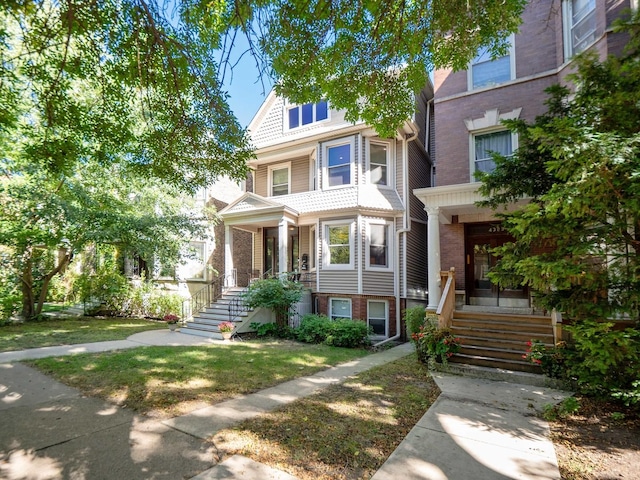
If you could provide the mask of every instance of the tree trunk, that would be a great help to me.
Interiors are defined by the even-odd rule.
[[[70,262],[71,254],[70,250],[65,250],[65,254],[60,257],[57,264],[54,269],[45,275],[42,279],[42,284],[36,303],[36,292],[34,291],[33,272],[33,247],[30,246],[25,248],[23,256],[21,281],[22,301],[22,310],[21,315],[24,320],[29,320],[41,314],[47,295],[48,287],[52,278],[63,270]]]
[[[24,320],[28,320],[34,316],[34,310],[35,296],[33,290],[33,282],[32,269],[33,265],[32,256],[32,247],[30,246],[25,248],[22,261],[22,273],[20,277],[22,296],[22,308],[21,315]]]
[[[37,304],[35,306],[34,316],[40,315],[42,311],[47,295],[49,285],[52,278],[59,273],[63,271],[69,265],[71,257],[71,252],[66,248],[64,255],[60,256],[58,263],[54,269],[43,277],[42,285]]]

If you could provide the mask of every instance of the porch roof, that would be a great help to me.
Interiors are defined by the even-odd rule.
[[[223,219],[244,215],[250,212],[254,214],[262,212],[271,213],[276,210],[285,211],[294,216],[317,213],[341,211],[360,209],[394,213],[400,213],[404,211],[404,206],[396,190],[379,188],[373,185],[361,185],[334,189],[312,191],[267,198],[251,193],[247,193],[219,212]]]

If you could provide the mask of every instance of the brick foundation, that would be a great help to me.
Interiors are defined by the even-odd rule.
[[[388,302],[389,337],[396,336],[396,297],[368,295],[353,295],[339,294],[317,293],[313,295],[313,303],[316,307],[317,311],[315,313],[329,315],[329,298],[350,298],[352,303],[352,319],[357,320],[366,321],[367,317],[367,300],[383,300]],[[401,307],[404,302],[404,300],[401,300]]]

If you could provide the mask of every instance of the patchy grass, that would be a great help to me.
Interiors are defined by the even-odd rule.
[[[11,323],[0,326],[0,351],[9,351],[41,347],[126,339],[129,335],[148,330],[168,328],[164,323],[141,319],[80,317],[82,318],[60,318],[20,323]]]
[[[183,414],[201,407],[272,386],[300,376],[306,376],[334,365],[367,355],[367,350],[338,348],[321,345],[310,345],[287,341],[252,341],[197,347],[146,347],[129,350],[97,354],[85,354],[34,360],[27,363],[63,382],[79,389],[88,395],[104,398],[153,417],[166,418]]]
[[[236,427],[221,431],[213,437],[221,459],[229,455],[241,454],[289,473],[303,480],[369,479],[374,474],[436,399],[439,392],[426,367],[411,356],[363,373],[339,385],[330,386],[320,393],[298,401],[255,419],[243,422]]]

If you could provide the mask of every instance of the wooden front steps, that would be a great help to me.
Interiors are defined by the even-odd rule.
[[[248,319],[251,312],[242,312],[238,317],[231,319],[229,313],[229,305],[245,290],[242,288],[231,288],[222,294],[222,297],[213,304],[207,307],[202,311],[194,314],[193,319],[180,328],[181,333],[219,339],[223,338],[218,326],[222,322],[232,321],[236,325],[236,329]]]
[[[450,358],[449,362],[525,372],[540,373],[540,369],[521,357],[527,350],[527,342],[536,339],[550,346],[554,344],[553,330],[550,317],[531,315],[507,314],[488,312],[468,311],[455,311],[451,324],[451,331],[462,340],[462,347],[459,353]]]

